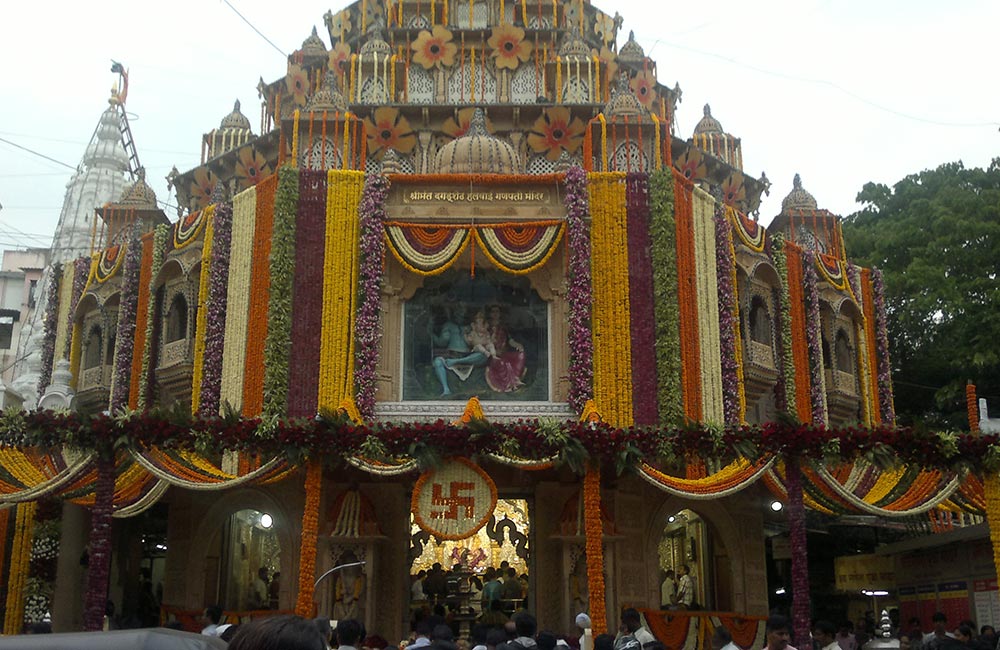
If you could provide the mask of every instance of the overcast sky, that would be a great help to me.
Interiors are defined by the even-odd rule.
[[[594,3],[610,14],[619,11],[625,20],[618,46],[624,43],[630,28],[657,63],[660,82],[683,89],[675,132],[689,138],[706,102],[727,131],[742,138],[745,173],[757,177],[764,170],[774,185],[760,212],[765,224],[777,213],[797,171],[821,206],[843,215],[856,211],[855,196],[867,180],[892,184],[906,175],[959,159],[969,166],[985,166],[1000,153],[1000,86],[995,80],[996,29],[1000,22],[1000,3],[994,0],[937,2],[918,0],[817,0],[670,2],[663,0],[618,0]],[[38,0],[5,4],[0,32],[0,63],[5,90],[0,107],[0,136],[75,167],[96,125],[116,77],[109,72],[112,57],[130,68],[129,110],[140,159],[159,198],[174,203],[163,180],[173,164],[183,172],[199,164],[201,134],[217,126],[238,98],[257,133],[261,108],[255,90],[259,75],[270,81],[285,75],[285,59],[220,0],[175,0],[169,3],[128,0]],[[0,143],[0,248],[50,244],[71,170]],[[316,24],[326,42],[321,15],[344,6],[307,1],[229,0],[239,11],[284,52],[293,52]]]

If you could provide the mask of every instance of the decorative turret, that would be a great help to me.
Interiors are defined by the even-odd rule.
[[[96,214],[104,223],[101,240],[95,242],[95,249],[103,249],[114,244],[120,243],[127,238],[133,223],[141,223],[140,232],[144,233],[153,230],[157,224],[169,224],[169,219],[159,207],[155,192],[145,180],[145,169],[140,167],[137,179],[124,190],[119,200],[97,209]]]
[[[643,48],[636,42],[633,31],[630,31],[628,41],[623,45],[618,54],[618,58],[620,62],[627,63],[640,64],[645,58],[645,54]]]
[[[302,58],[304,62],[309,62],[327,57],[327,49],[324,42],[318,35],[317,27],[313,26],[311,34],[304,40],[298,53]]]
[[[240,101],[236,100],[232,111],[221,120],[219,128],[203,135],[202,158],[202,163],[220,156],[249,142],[254,136],[251,130],[250,121],[240,110]]]
[[[784,236],[804,249],[843,258],[844,254],[839,216],[818,207],[817,201],[812,194],[803,188],[800,175],[796,173],[793,179],[793,189],[783,198],[781,213],[775,217],[768,228],[770,232],[783,232]]]
[[[803,188],[800,175],[796,173],[793,179],[793,189],[789,193],[782,201],[782,212],[790,212],[796,210],[816,210],[818,206],[817,202],[811,193]]]
[[[520,169],[519,158],[512,145],[497,137],[490,135],[487,129],[485,115],[482,109],[477,108],[472,116],[468,130],[464,135],[446,144],[438,151],[435,162],[438,173],[451,174],[478,173],[504,174],[517,173]]]
[[[742,171],[742,155],[740,139],[726,132],[719,121],[711,113],[710,104],[705,104],[703,117],[696,126],[692,138],[692,143],[699,148],[717,157],[736,169]]]

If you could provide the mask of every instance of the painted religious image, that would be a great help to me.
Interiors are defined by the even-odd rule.
[[[403,364],[403,400],[467,399],[475,395],[483,400],[545,401],[549,399],[548,362],[548,306],[530,287],[528,279],[479,269],[473,278],[469,272],[458,270],[427,278],[424,285],[405,306]]]

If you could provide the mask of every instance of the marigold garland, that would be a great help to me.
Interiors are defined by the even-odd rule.
[[[479,530],[487,524],[494,512],[498,496],[496,486],[489,474],[471,460],[460,456],[449,458],[445,464],[440,467],[422,473],[415,483],[411,497],[411,511],[415,523],[423,530],[442,540],[454,540],[465,539]],[[482,490],[474,490],[475,502],[480,504],[485,503],[490,504],[482,508],[483,516],[463,529],[458,529],[454,526],[448,527],[447,521],[435,522],[434,513],[427,513],[424,487],[431,479],[440,480],[443,484],[460,482],[467,490],[473,490],[477,487],[475,482],[467,480],[469,472],[478,476],[480,487],[485,486],[489,491],[488,495]],[[450,475],[451,479],[441,479],[441,475]],[[457,523],[457,518],[449,520]]]
[[[142,343],[139,367],[140,371],[133,376],[133,389],[130,398],[130,408],[134,398],[136,407],[141,411],[148,407],[149,388],[148,383],[151,376],[151,358],[156,318],[155,282],[162,267],[166,244],[169,231],[169,226],[162,224],[155,229],[151,244],[151,261],[147,272],[148,281],[144,282],[140,277],[140,284],[145,288],[144,331],[141,337]],[[133,373],[137,365],[133,363]],[[148,258],[144,252],[144,261]],[[142,293],[139,300],[143,299]]]
[[[876,319],[870,269],[861,269],[858,281],[861,294],[856,294],[860,301],[864,318],[864,346],[858,345],[859,351],[859,359],[863,359],[866,371],[864,375],[867,383],[867,387],[864,393],[870,403],[870,415],[871,423],[881,424],[882,418],[878,381],[877,341],[875,331]]]
[[[323,325],[320,344],[319,409],[335,410],[343,398],[354,396],[354,332],[359,263],[359,206],[365,181],[363,172],[333,170],[328,173],[327,184],[325,259],[323,272],[322,317]]]
[[[970,431],[976,433],[980,431],[979,411],[975,384],[971,382],[967,382],[965,391],[968,421]]]
[[[291,343],[291,319],[292,295],[295,267],[294,253],[296,218],[299,195],[299,172],[295,167],[285,166],[278,171],[278,184],[274,205],[274,218],[270,254],[270,288],[267,312],[267,334],[264,344],[263,365],[264,373],[262,414],[269,417],[285,415],[287,407],[289,372],[289,354]]]
[[[67,263],[63,266],[59,286],[59,293],[55,340],[54,345],[54,359],[56,360],[68,358],[68,339],[72,330],[71,315],[71,305],[75,272],[75,264]]]
[[[305,482],[305,499],[303,509],[300,550],[299,558],[298,593],[295,609],[296,614],[305,617],[313,616],[314,604],[313,599],[316,564],[317,542],[319,531],[319,517],[322,488],[323,470],[322,461],[311,458],[307,464]]]
[[[994,564],[1000,571],[1000,476],[995,471],[987,474],[984,478],[984,486],[986,518],[993,550]]]
[[[630,323],[631,311],[629,297],[625,182],[625,174],[621,172],[593,172],[587,175],[590,199],[592,238],[591,260],[593,284],[594,394],[595,403],[607,422],[615,426],[627,426],[633,423]]]
[[[205,352],[205,340],[208,318],[208,309],[210,278],[212,273],[212,251],[215,221],[214,217],[215,203],[204,209],[206,225],[200,263],[199,287],[193,358],[192,387],[191,408],[193,413],[200,413],[200,404]]]
[[[658,421],[661,425],[679,423],[683,418],[681,349],[679,328],[678,289],[678,272],[676,238],[676,225],[674,217],[674,179],[670,169],[660,169],[650,176],[650,197],[651,219],[650,223],[651,261],[653,272],[653,294],[655,325],[655,353],[657,384]]]
[[[252,418],[261,414],[263,402],[264,370],[264,348],[268,330],[268,308],[270,293],[270,261],[276,190],[279,176],[275,174],[263,180],[256,186],[257,192],[250,292],[247,322],[246,357],[244,371],[243,400],[243,413]]]
[[[693,193],[694,258],[696,269],[696,305],[699,337],[698,344],[702,411],[701,415],[702,421],[720,424],[724,422],[721,364],[721,354],[718,277],[719,273],[716,250],[716,235],[714,222],[719,210],[714,199],[700,188],[696,187]]]
[[[18,504],[15,517],[16,518],[8,579],[3,634],[14,635],[23,633],[23,624],[25,596],[24,592],[29,570],[31,540],[34,526],[34,518],[37,507],[36,501]]]
[[[787,269],[787,282],[789,298],[789,322],[792,339],[792,349],[795,383],[795,401],[797,417],[803,422],[812,422],[813,410],[811,385],[812,381],[810,369],[809,350],[806,334],[807,328],[803,264],[801,249],[786,241],[784,246]]]
[[[599,466],[591,465],[584,478],[583,494],[585,537],[585,552],[587,563],[587,573],[590,616],[595,635],[603,634],[607,628],[607,617],[605,599],[604,563],[603,552],[603,525],[601,519],[601,474]]]
[[[234,196],[233,203],[232,234],[229,270],[227,284],[227,307],[220,391],[220,402],[240,411],[243,401],[244,368],[246,359],[249,305],[251,292],[247,289],[252,286],[252,271],[254,236],[256,219],[257,186],[253,186]]]
[[[674,192],[676,209],[675,218],[676,229],[677,277],[678,281],[677,296],[679,311],[679,337],[681,349],[682,391],[685,418],[695,422],[702,421],[702,410],[700,381],[701,377],[697,307],[698,295],[696,287],[697,275],[695,247],[693,203],[693,185],[679,173],[674,171],[675,185]]]
[[[514,187],[522,185],[538,186],[543,185],[554,185],[563,181],[565,174],[557,173],[532,175],[528,174],[388,174],[387,179],[394,185],[408,186],[413,185],[446,185],[459,184],[463,187],[469,187],[471,191],[477,186],[503,186]]]

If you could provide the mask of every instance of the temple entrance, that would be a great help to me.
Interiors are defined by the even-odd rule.
[[[732,573],[731,561],[725,545],[717,535],[713,534],[711,525],[697,513],[689,509],[683,509],[667,517],[658,546],[658,554],[661,586],[660,606],[668,608],[685,606],[689,609],[705,609],[728,611],[732,609]]]
[[[468,538],[460,539],[440,539],[421,529],[411,517],[410,570],[410,602],[411,624],[430,616],[442,617],[457,636],[468,637],[471,627],[478,622],[488,626],[501,625],[516,611],[528,608],[530,601],[529,558],[531,530],[528,499],[500,498],[488,523]]]
[[[232,514],[225,521],[220,532],[212,541],[207,559],[209,563],[205,576],[206,582],[205,591],[207,602],[220,604],[227,611],[241,611],[276,608],[280,582],[280,546],[274,526],[274,518],[268,513],[252,509],[243,509]]]

